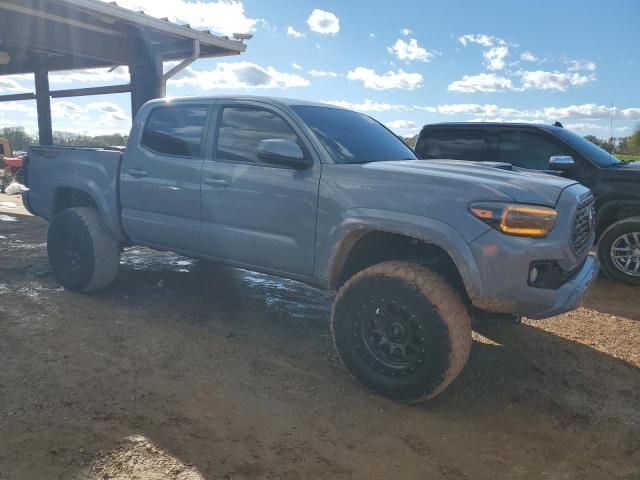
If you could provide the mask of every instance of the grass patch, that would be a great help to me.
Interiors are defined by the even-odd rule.
[[[623,160],[636,161],[640,161],[640,155],[632,155],[618,154],[614,154],[618,159]]]

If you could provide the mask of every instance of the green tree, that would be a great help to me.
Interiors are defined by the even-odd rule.
[[[28,134],[23,127],[7,127],[0,129],[0,137],[5,138],[10,142],[14,151],[26,151],[29,146],[35,143],[35,138]]]
[[[628,148],[629,154],[640,155],[640,125],[629,138],[628,143]]]

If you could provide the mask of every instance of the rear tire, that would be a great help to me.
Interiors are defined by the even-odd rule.
[[[632,217],[617,222],[607,228],[600,238],[598,244],[598,256],[604,272],[613,279],[631,285],[640,286],[640,217]]]
[[[385,262],[368,268],[352,277],[339,291],[335,301],[331,321],[331,330],[336,349],[342,361],[354,376],[370,389],[386,397],[412,403],[429,400],[444,390],[461,372],[468,358],[472,342],[472,335],[470,317],[462,299],[447,281],[429,269],[407,262]]]
[[[85,207],[76,207],[60,211],[51,221],[48,232],[47,245],[49,260],[53,273],[58,280],[66,289],[76,292],[87,292],[107,287],[115,280],[118,271],[120,252],[118,241],[109,233],[99,213],[95,208]]]

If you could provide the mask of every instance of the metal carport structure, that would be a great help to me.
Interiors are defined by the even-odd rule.
[[[107,3],[97,0],[0,0],[0,75],[35,74],[35,92],[0,96],[0,102],[36,99],[40,145],[51,145],[53,138],[50,99],[54,98],[131,92],[132,116],[148,100],[164,96],[166,80],[197,58],[237,55],[245,51],[246,47],[242,40],[251,35],[234,35],[237,40],[193,29],[188,25],[180,25],[123,8],[114,3]],[[56,71],[119,66],[129,66],[130,82],[126,84],[91,88],[50,91],[48,72]],[[163,61],[181,61],[174,67],[163,75]]]

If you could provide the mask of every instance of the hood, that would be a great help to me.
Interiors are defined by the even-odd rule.
[[[480,162],[474,162],[451,160],[410,160],[402,161],[373,162],[365,165],[367,169],[381,170],[406,175],[415,181],[423,178],[432,182],[458,182],[461,188],[470,183],[484,187],[484,191],[495,191],[497,196],[507,195],[517,202],[554,206],[563,190],[577,182],[563,178],[543,173],[520,169],[506,170],[487,165]],[[492,200],[490,197],[483,200]]]
[[[640,180],[640,160],[635,162],[631,162],[627,164],[622,164],[610,166],[600,169],[600,172],[605,179],[628,180],[636,181]]]

